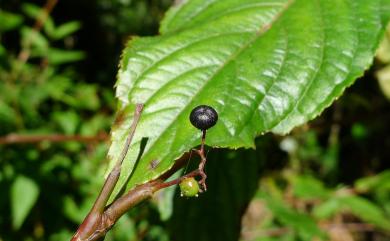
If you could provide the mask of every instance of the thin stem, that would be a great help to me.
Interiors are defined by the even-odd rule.
[[[201,146],[200,150],[197,150],[198,155],[200,156],[201,160],[198,168],[199,174],[201,177],[201,181],[200,179],[199,183],[202,187],[202,190],[206,192],[207,188],[206,182],[207,176],[205,172],[204,171],[205,165],[207,160],[204,153],[204,149],[206,134],[206,130],[203,130],[202,133]]]
[[[35,143],[44,141],[57,142],[65,142],[70,141],[85,142],[85,143],[101,141],[107,140],[108,136],[108,134],[104,132],[102,132],[95,136],[68,135],[55,134],[43,135],[32,135],[16,134],[12,133],[5,136],[0,137],[0,146],[1,144],[5,145],[9,144],[30,143]]]
[[[92,209],[92,212],[96,211],[102,213],[104,210],[108,200],[119,178],[121,170],[121,166],[125,158],[133,138],[135,133],[136,128],[139,122],[140,117],[143,109],[143,104],[137,104],[136,107],[132,124],[131,125],[129,133],[126,139],[125,144],[119,157],[113,169],[108,176],[101,191]]]
[[[57,4],[58,0],[47,0],[46,4],[45,4],[41,13],[37,18],[33,28],[34,33],[35,32],[39,32],[42,28],[44,23],[49,16],[51,12],[55,6]],[[31,52],[31,45],[33,40],[33,36],[31,34],[27,40],[27,41],[24,47],[21,51],[18,56],[18,60],[22,63],[19,64],[23,64],[26,63],[30,56]]]
[[[71,240],[74,241],[89,241],[98,240],[104,237],[106,233],[109,229],[116,221],[116,219],[111,219],[109,214],[105,211],[107,203],[112,192],[118,180],[120,175],[122,162],[125,158],[135,133],[136,128],[139,122],[140,117],[143,109],[143,104],[137,104],[135,110],[132,124],[131,124],[129,133],[126,139],[125,144],[121,153],[113,169],[108,176],[103,186],[101,191],[96,200],[91,210],[80,226],[76,233],[74,235]],[[134,192],[132,196],[137,196],[138,192]],[[141,195],[138,199],[140,199]]]
[[[187,178],[199,176],[200,175],[200,171],[197,169],[189,173],[171,181],[167,182],[159,183],[160,184],[156,185],[156,188],[161,189],[174,185],[181,183],[181,181]]]
[[[201,159],[199,164],[198,169],[197,169],[193,171],[174,180],[168,182],[162,183],[159,184],[160,189],[163,188],[178,184],[184,179],[190,177],[201,176],[201,181],[200,179],[199,183],[202,187],[201,191],[206,191],[207,187],[206,182],[207,176],[204,171],[205,165],[207,160],[205,154],[205,150],[204,145],[205,147],[206,130],[202,130],[201,146],[199,150],[196,150],[198,149],[192,150],[199,155]],[[191,155],[191,153],[188,154]]]
[[[201,146],[201,152],[204,152],[204,148],[206,135],[206,130],[202,130]]]
[[[92,241],[104,239],[105,235],[123,214],[140,202],[151,197],[157,191],[170,186],[178,184],[185,178],[201,176],[201,180],[199,182],[202,186],[204,192],[207,189],[205,181],[207,177],[204,171],[206,160],[204,151],[206,131],[203,131],[202,135],[201,146],[199,150],[192,150],[200,156],[201,160],[198,169],[191,172],[172,181],[163,182],[180,169],[184,167],[185,161],[192,153],[190,152],[183,155],[180,159],[176,160],[172,168],[160,176],[159,178],[137,186],[121,197],[115,200],[110,206],[106,207],[107,202],[119,178],[121,165],[127,153],[137,125],[142,110],[142,106],[137,106],[130,132],[120,156],[113,170],[109,175],[91,211],[87,216],[72,239],[71,241]]]

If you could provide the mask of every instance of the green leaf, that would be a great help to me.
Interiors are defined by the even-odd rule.
[[[69,135],[72,134],[76,133],[76,131],[78,127],[80,122],[80,118],[78,114],[74,111],[59,112],[58,110],[58,112],[54,112],[52,116],[53,116],[53,120],[59,125],[64,132],[64,133]]]
[[[388,230],[390,230],[390,222],[384,211],[379,207],[372,202],[364,198],[357,196],[346,196],[342,197],[338,197],[332,198],[325,202],[321,204],[316,206],[313,211],[314,215],[318,218],[323,219],[329,218],[342,210],[350,212],[364,221],[375,225],[378,227]]]
[[[117,117],[117,123],[112,129],[112,142],[109,152],[110,170],[116,161],[122,148],[131,122],[135,103],[145,103],[145,108],[139,126],[123,166],[123,171],[113,196],[115,196],[128,179],[128,189],[155,178],[172,166],[176,158],[200,143],[201,132],[191,126],[188,117],[195,105],[206,104],[213,106],[219,112],[219,122],[208,131],[206,141],[209,146],[230,148],[253,147],[253,138],[261,133],[270,132],[282,134],[288,133],[292,128],[316,117],[367,69],[371,62],[389,16],[382,8],[389,6],[389,0],[340,0],[336,1],[318,0],[313,1],[299,0],[292,1],[284,0],[212,0],[187,0],[170,10],[162,24],[160,36],[134,39],[130,41],[123,54],[116,89],[116,95],[120,102]],[[134,170],[141,140],[144,136],[149,139],[142,157]],[[150,163],[157,160],[160,165],[150,170]]]
[[[0,32],[3,32],[11,30],[19,26],[23,21],[23,17],[20,15],[0,10]]]
[[[76,97],[77,103],[77,107],[95,111],[97,111],[100,106],[100,101],[99,99],[97,86],[89,84],[79,84],[75,92],[77,92],[73,95]]]
[[[173,202],[176,192],[176,190],[177,186],[176,185],[160,190],[155,196],[153,200],[156,204],[157,209],[160,215],[160,219],[163,221],[167,221],[172,215],[173,211]],[[178,171],[167,180],[168,181],[178,178],[182,175],[183,171]]]
[[[390,221],[389,217],[386,217],[382,209],[366,199],[356,196],[347,196],[349,197],[344,197],[340,199],[340,201],[344,208],[348,208],[353,214],[365,221],[387,230],[390,230]]]
[[[366,192],[375,189],[383,187],[389,187],[390,179],[390,170],[386,170],[381,173],[378,174],[373,176],[362,178],[356,181],[354,187],[355,185],[356,190],[360,191],[361,192]]]
[[[31,44],[31,46],[35,48],[34,51],[38,51],[45,52],[48,50],[49,44],[48,40],[39,32],[38,33],[35,29],[28,27],[23,27],[21,30],[22,39],[22,43],[20,43],[24,46],[28,46],[26,45]]]
[[[209,241],[221,240],[228,241],[235,241],[239,239],[242,215],[252,197],[256,191],[261,168],[261,160],[265,159],[260,150],[257,154],[252,150],[231,151],[225,150],[213,150],[208,156],[207,170],[208,178],[208,191],[204,193],[200,193],[198,198],[188,198],[180,197],[180,190],[176,192],[174,200],[174,206],[169,228],[171,235],[171,240],[199,241]],[[194,157],[187,170],[191,170],[197,167],[198,163]],[[223,161],[230,168],[221,168],[221,161]]]
[[[315,221],[307,214],[298,212],[291,208],[285,205],[284,203],[277,199],[273,198],[266,194],[261,195],[267,202],[267,207],[271,210],[273,214],[282,224],[286,226],[291,227],[298,232],[299,236],[304,240],[313,240],[314,237],[318,237],[322,238],[326,236],[324,234],[321,230],[317,225]]]
[[[0,100],[0,123],[4,124],[7,123],[13,123],[16,118],[17,115],[15,111],[11,106],[1,99]]]
[[[330,199],[325,201],[325,202],[319,204],[314,207],[313,212],[314,217],[321,219],[327,219],[333,216],[337,212],[338,212],[341,207],[341,205],[338,198],[330,198]]]
[[[38,50],[32,52],[32,56],[35,57],[47,57],[49,63],[55,65],[63,64],[71,62],[73,62],[81,60],[85,57],[85,53],[83,51],[65,50],[54,48],[51,48],[47,49],[36,49]]]
[[[77,21],[70,21],[72,22],[68,22],[59,26],[55,29],[50,37],[51,37],[57,40],[62,39],[70,35],[75,32],[81,28],[81,24]]]
[[[32,179],[22,176],[18,176],[13,183],[11,187],[11,202],[12,224],[13,228],[16,230],[20,228],[31,209],[34,205],[38,197],[39,193],[39,187]]]
[[[295,195],[300,198],[309,199],[324,199],[328,197],[329,197],[330,191],[325,188],[323,184],[323,183],[311,176],[297,176],[293,181],[293,190]]]
[[[36,19],[42,14],[43,9],[39,6],[34,4],[28,3],[23,3],[22,7],[22,11],[28,16],[31,18]]]
[[[0,43],[0,57],[2,57],[6,55],[7,51],[5,47]]]

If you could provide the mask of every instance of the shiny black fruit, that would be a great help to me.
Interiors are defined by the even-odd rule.
[[[215,125],[218,119],[218,115],[215,109],[209,106],[205,105],[201,105],[196,107],[192,110],[192,111],[190,115],[190,121],[192,125],[201,130],[206,130],[210,128]]]

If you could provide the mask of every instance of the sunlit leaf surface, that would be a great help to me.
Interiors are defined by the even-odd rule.
[[[186,151],[199,144],[201,132],[190,125],[188,115],[195,106],[205,104],[213,106],[219,112],[219,122],[207,134],[207,144],[214,147],[252,147],[254,138],[262,133],[271,132],[282,134],[288,133],[292,128],[316,117],[369,67],[388,18],[389,0],[339,0],[335,1],[319,0],[308,1],[304,0],[188,0],[170,10],[162,23],[160,36],[144,38],[135,38],[129,42],[123,54],[116,89],[116,94],[120,102],[115,125],[112,130],[112,142],[109,153],[110,167],[114,164],[121,150],[131,122],[135,103],[145,103],[145,109],[134,140],[124,164],[121,178],[115,193],[128,181],[128,189],[157,177],[171,167],[175,160]],[[142,156],[136,164],[142,138],[147,138],[147,143]]]

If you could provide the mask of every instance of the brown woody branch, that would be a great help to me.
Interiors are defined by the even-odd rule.
[[[135,206],[139,203],[147,199],[152,197],[154,193],[164,188],[180,183],[185,178],[199,176],[200,174],[199,170],[197,169],[179,178],[169,182],[163,182],[184,166],[186,161],[191,154],[192,153],[185,153],[182,157],[177,160],[172,168],[158,178],[154,180],[144,184],[136,186],[136,187],[123,196],[115,200],[111,205],[107,207],[101,212],[97,212],[91,211],[80,226],[78,230],[71,240],[72,241],[88,241],[103,240],[106,234],[118,220],[122,216],[131,208]],[[96,209],[97,200],[92,210]],[[102,191],[104,193],[104,186]]]
[[[170,186],[178,184],[185,178],[198,176],[202,178],[199,182],[203,187],[204,192],[206,189],[204,167],[206,160],[204,153],[204,147],[205,131],[203,131],[201,146],[200,150],[194,150],[185,154],[175,162],[172,168],[156,179],[137,186],[124,195],[115,200],[107,207],[107,203],[118,180],[120,175],[122,163],[126,155],[135,132],[136,127],[139,121],[143,106],[142,104],[137,104],[132,124],[123,149],[113,169],[107,177],[102,189],[95,202],[90,212],[84,220],[70,241],[88,241],[103,240],[106,234],[124,213],[142,201],[151,197],[157,191]],[[201,160],[199,168],[183,176],[168,182],[164,181],[176,172],[183,167],[191,152],[198,154]]]
[[[109,206],[104,208],[103,212],[95,212],[91,211],[80,226],[76,234],[72,237],[71,241],[88,241],[103,240],[106,234],[118,220],[122,216],[131,208],[143,201],[152,197],[154,193],[164,188],[180,183],[185,178],[199,176],[200,174],[199,170],[197,169],[179,178],[169,182],[163,182],[184,166],[186,161],[191,153],[186,153],[179,159],[175,163],[171,169],[158,178],[145,184],[139,185],[132,189],[125,195],[117,199]],[[94,204],[93,209],[97,209]]]

